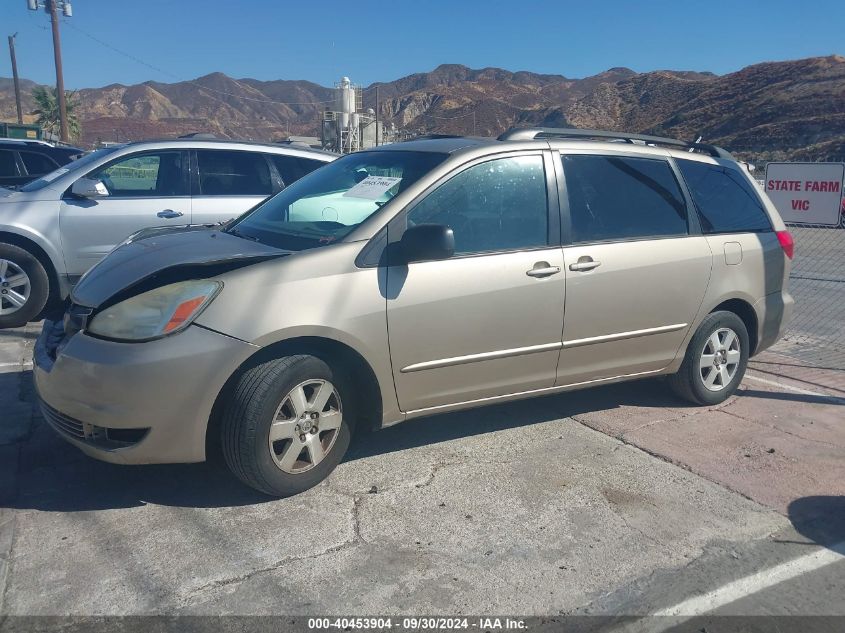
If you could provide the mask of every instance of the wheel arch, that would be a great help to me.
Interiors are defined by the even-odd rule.
[[[38,259],[47,273],[50,284],[50,292],[48,300],[48,305],[63,298],[66,288],[61,279],[55,262],[53,258],[55,254],[51,254],[36,236],[10,230],[4,226],[0,230],[0,241],[25,249]]]
[[[754,354],[757,348],[759,341],[759,318],[752,304],[744,299],[736,297],[724,300],[708,312],[726,311],[734,313],[742,320],[746,327],[749,337],[750,357]]]
[[[331,365],[339,363],[347,369],[356,391],[365,402],[372,403],[372,406],[361,407],[362,416],[359,420],[357,430],[374,431],[382,426],[383,396],[382,387],[373,368],[361,353],[346,343],[325,336],[303,335],[274,342],[262,347],[238,366],[226,382],[215,399],[206,431],[206,456],[218,453],[215,448],[219,438],[220,421],[223,405],[243,372],[256,365],[271,359],[298,354],[305,354],[317,357]]]

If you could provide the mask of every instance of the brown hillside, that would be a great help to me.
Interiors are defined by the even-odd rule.
[[[443,133],[495,135],[514,125],[539,125],[589,127],[656,133],[683,138],[703,137],[753,160],[800,158],[804,160],[845,159],[845,57],[835,56],[758,64],[724,76],[698,72],[669,70],[638,74],[626,68],[616,68],[583,79],[494,68],[472,69],[454,63],[378,85],[382,119],[414,133]],[[204,131],[221,136],[273,141],[291,134],[317,134],[320,114],[333,97],[333,90],[307,81],[233,79],[219,72],[195,80],[175,83],[148,82],[133,86],[114,85],[79,91],[84,144]],[[0,78],[0,119],[12,121],[15,117],[11,80]],[[34,84],[23,79],[25,112],[34,109],[29,94]],[[375,83],[364,90],[364,107],[375,107]]]

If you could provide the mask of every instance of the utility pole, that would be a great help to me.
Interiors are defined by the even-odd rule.
[[[68,133],[66,103],[64,87],[59,26],[56,0],[46,0],[49,6],[51,21],[56,75],[57,93],[60,115],[60,138],[62,142],[69,142]]]
[[[15,44],[15,40],[17,33],[8,36],[8,40],[13,74],[14,87],[16,103],[17,119],[19,124],[23,124],[21,101],[19,79],[16,61]]]
[[[30,10],[37,10],[41,5],[50,15],[51,20],[56,76],[56,87],[60,118],[60,138],[62,142],[68,142],[68,132],[66,102],[63,77],[60,36],[59,31],[58,11],[60,4],[64,16],[72,17],[72,8],[70,0],[43,0],[43,4],[39,4],[39,0],[27,0],[27,5]]]

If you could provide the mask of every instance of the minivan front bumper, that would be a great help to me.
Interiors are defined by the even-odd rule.
[[[89,455],[108,462],[130,464],[196,462],[204,460],[206,430],[213,405],[225,382],[245,360],[257,350],[256,346],[195,325],[176,335],[141,343],[122,343],[103,340],[79,332],[58,344],[62,336],[61,326],[47,320],[35,347],[34,379],[45,420],[63,437]]]

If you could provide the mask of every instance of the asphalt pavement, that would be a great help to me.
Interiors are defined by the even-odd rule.
[[[648,380],[421,419],[356,439],[349,455],[329,480],[307,493],[285,500],[270,499],[241,486],[218,464],[121,467],[90,460],[56,436],[39,417],[33,405],[30,360],[36,326],[0,334],[0,597],[0,613],[9,615],[240,614],[324,615],[427,614],[615,615],[812,614],[843,615],[845,514],[845,430],[841,425],[845,391],[841,373],[798,366],[791,356],[773,353],[756,358],[739,395],[716,408],[691,407],[671,396],[661,380]]]

